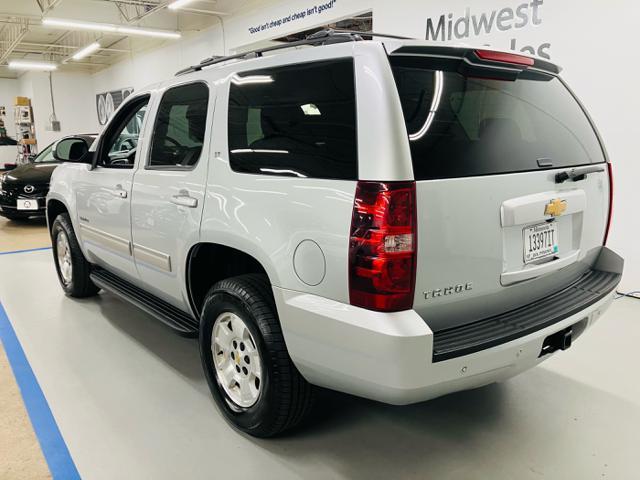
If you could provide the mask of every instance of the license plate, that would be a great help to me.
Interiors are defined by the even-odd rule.
[[[523,229],[524,242],[524,263],[526,264],[554,255],[558,253],[558,239],[557,224],[555,222],[539,224]]]
[[[38,210],[38,201],[35,199],[18,199],[17,202],[17,210]]]

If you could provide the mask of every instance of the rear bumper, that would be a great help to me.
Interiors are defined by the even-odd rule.
[[[611,304],[622,269],[622,259],[604,247],[596,268],[616,274],[617,281],[602,283],[598,291],[591,289],[595,296],[579,308],[552,318],[555,313],[547,311],[546,320],[537,323],[534,331],[529,328],[521,330],[522,335],[504,337],[500,343],[489,346],[485,345],[471,353],[456,355],[445,359],[434,357],[434,338],[437,349],[437,338],[422,318],[412,310],[393,313],[374,312],[315,296],[274,287],[274,294],[289,353],[301,374],[312,384],[392,404],[406,404],[418,402],[456,391],[474,388],[511,377],[534,366],[551,355],[540,356],[546,338],[575,325],[579,333],[593,324]]]

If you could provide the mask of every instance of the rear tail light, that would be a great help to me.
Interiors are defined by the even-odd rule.
[[[352,217],[349,252],[349,283],[351,304],[368,309],[388,312],[412,309],[415,285],[417,229],[416,228],[416,193],[415,182],[378,182],[360,181],[357,186]]]
[[[534,65],[534,59],[526,56],[516,54],[486,50],[475,50],[476,55],[483,60],[493,61],[503,63],[507,63],[519,65],[528,67]]]
[[[603,245],[607,244],[609,234],[612,220],[613,208],[613,196],[614,186],[613,179],[612,164],[608,161],[607,165],[609,180],[609,206],[607,222],[604,239],[603,241]]]

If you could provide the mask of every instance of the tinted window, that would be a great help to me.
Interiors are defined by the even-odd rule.
[[[516,172],[538,169],[549,162],[555,168],[603,162],[604,156],[596,134],[581,107],[559,79],[545,74],[523,72],[516,81],[497,80],[466,77],[456,72],[423,68],[412,61],[393,59],[392,63],[409,137],[415,176],[418,180]]]
[[[53,156],[53,144],[52,144],[47,147],[34,159],[34,163],[40,163],[57,162],[57,161]]]
[[[107,132],[104,137],[104,142],[101,148],[101,155],[100,162],[101,166],[108,168],[132,168],[134,164],[138,141],[140,134],[142,125],[146,114],[149,97],[145,96],[131,101],[117,114],[107,128]]]
[[[148,165],[152,167],[183,167],[188,168],[194,166],[199,160],[202,150],[205,135],[209,90],[207,86],[201,83],[196,83],[172,88],[165,93],[160,104],[154,130],[152,147]]]
[[[144,117],[147,112],[147,100],[131,112],[111,143],[109,149],[109,161],[107,165],[114,166],[127,166],[132,167],[135,159],[135,153],[138,146],[138,140],[140,137],[140,131]]]
[[[357,145],[355,95],[353,61],[349,59],[289,66],[242,73],[234,76],[231,81],[229,107],[229,144],[231,169],[239,172],[304,177],[347,179],[357,179]]]

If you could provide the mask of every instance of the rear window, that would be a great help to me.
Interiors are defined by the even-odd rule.
[[[605,161],[601,146],[592,126],[579,104],[559,79],[542,73],[523,72],[516,81],[510,81],[467,77],[453,71],[422,68],[423,60],[392,59],[393,72],[399,93],[410,144],[415,178],[421,180],[518,172],[548,168],[570,167]]]
[[[272,175],[340,179],[357,179],[357,147],[354,72],[352,59],[336,60],[271,68],[236,74],[231,78],[228,132],[230,163],[232,169],[237,172]]]

